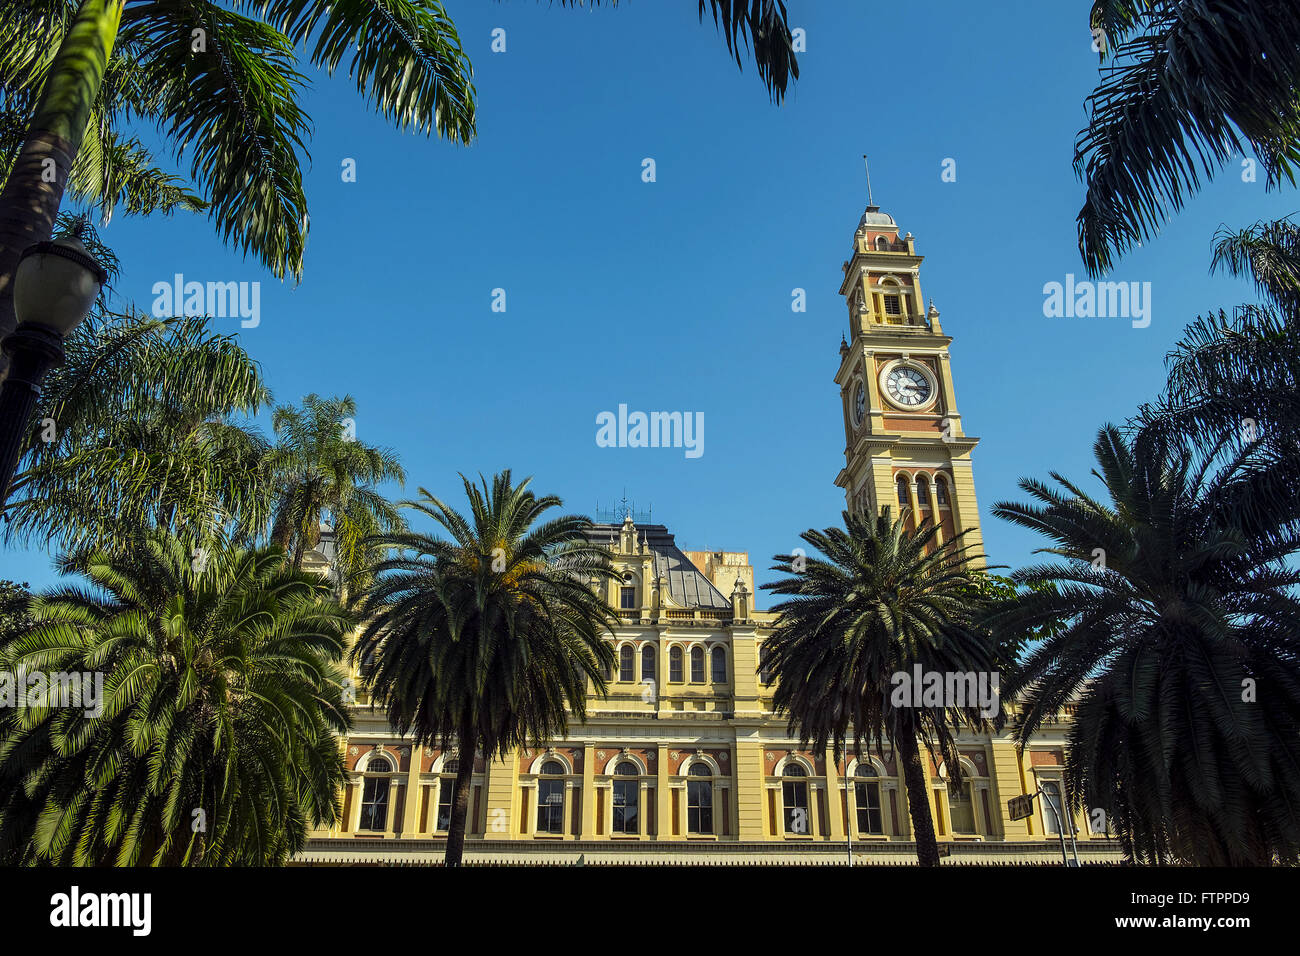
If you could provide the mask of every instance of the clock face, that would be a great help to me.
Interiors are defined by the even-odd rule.
[[[888,395],[895,404],[904,408],[919,408],[928,404],[933,395],[933,387],[928,376],[915,367],[900,364],[890,371],[885,380],[885,388]]]
[[[854,399],[853,412],[855,425],[860,425],[864,417],[866,408],[866,394],[864,384],[859,383],[857,387]]]

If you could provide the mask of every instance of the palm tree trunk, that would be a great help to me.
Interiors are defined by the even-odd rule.
[[[76,158],[117,34],[125,0],[83,0],[50,67],[45,85],[24,141],[0,196],[0,338],[16,328],[13,297],[13,278],[21,252],[31,244],[50,239],[72,163]],[[8,366],[7,359],[0,355],[0,376]]]
[[[474,765],[475,742],[472,723],[466,721],[458,737],[458,771],[455,779],[444,864],[449,867],[460,867],[463,852],[469,805],[470,787]]]
[[[904,781],[908,797],[909,814],[912,822],[917,851],[919,866],[940,866],[940,860],[937,841],[929,805],[929,795],[928,776],[924,770],[917,740],[910,728],[899,734],[897,748],[903,765]]]

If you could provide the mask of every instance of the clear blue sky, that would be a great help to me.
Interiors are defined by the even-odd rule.
[[[1041,541],[990,517],[992,502],[1017,496],[1020,476],[1087,475],[1097,426],[1125,418],[1160,389],[1164,355],[1193,315],[1253,298],[1248,282],[1207,274],[1212,234],[1222,221],[1237,227],[1295,210],[1294,193],[1269,194],[1229,169],[1154,241],[1121,262],[1115,278],[1153,283],[1153,323],[1143,330],[1117,319],[1045,319],[1042,285],[1082,273],[1074,230],[1082,193],[1071,166],[1073,145],[1097,71],[1084,3],[1011,3],[999,11],[951,0],[922,5],[788,0],[792,25],[807,30],[800,78],[782,107],[771,106],[750,62],[739,73],[711,24],[699,25],[692,0],[632,0],[614,10],[565,10],[530,1],[447,0],[475,68],[481,134],[470,148],[397,132],[366,109],[345,77],[318,77],[304,104],[316,123],[306,184],[313,221],[302,284],[282,283],[222,245],[204,217],[115,219],[103,234],[124,263],[119,295],[148,310],[152,285],[181,271],[188,279],[262,281],[260,327],[219,319],[262,364],[277,402],[299,401],[308,392],[352,394],[359,402],[358,437],[400,452],[412,496],[420,485],[460,501],[457,473],[513,469],[584,514],[626,493],[691,547],[749,551],[763,581],[772,555],[798,546],[798,531],[838,521],[844,498],[832,481],[843,464],[843,432],[834,373],[847,312],[836,290],[865,197],[861,154],[870,153],[876,201],[917,239],[924,291],[941,309],[966,431],[981,438],[974,469],[991,561],[1019,565]],[[618,408],[704,412],[704,456],[688,460],[680,449],[597,448],[595,415]],[[0,553],[0,576],[46,584],[53,578],[45,553]],[[490,53],[492,28],[507,29],[507,53]],[[808,290],[807,312],[790,311],[792,288]],[[641,182],[642,158],[656,159],[657,183]],[[340,181],[344,157],[357,160],[358,182]],[[506,289],[507,313],[491,312],[491,292]],[[941,182],[941,163],[956,159],[957,182]]]

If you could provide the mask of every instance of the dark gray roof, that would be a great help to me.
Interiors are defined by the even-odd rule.
[[[337,550],[334,531],[322,527],[319,542],[313,550],[319,553],[328,561],[332,564],[337,555]]]
[[[732,609],[731,601],[715,588],[706,576],[696,568],[676,545],[673,536],[664,525],[636,525],[636,538],[639,545],[644,537],[653,556],[656,575],[663,579],[673,602],[685,608]],[[621,529],[619,524],[592,524],[589,536],[594,543],[608,545],[618,540]]]
[[[880,207],[873,205],[869,205],[866,209],[861,218],[858,229],[860,229],[866,226],[882,226],[888,228],[897,228],[896,221],[888,214],[880,212]]]

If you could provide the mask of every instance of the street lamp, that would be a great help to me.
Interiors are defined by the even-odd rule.
[[[64,360],[63,340],[84,320],[107,278],[107,273],[75,237],[36,243],[24,250],[14,275],[14,305],[18,325],[0,344],[10,361],[8,374],[0,388],[0,505],[7,499],[9,487],[20,458],[32,413],[47,371]]]

